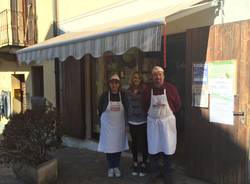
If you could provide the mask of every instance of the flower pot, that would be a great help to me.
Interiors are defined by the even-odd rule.
[[[17,177],[29,184],[42,184],[55,183],[56,179],[57,181],[58,171],[58,160],[56,159],[52,159],[48,161],[39,165],[40,166],[34,167],[24,163],[15,163],[13,166],[13,170]]]

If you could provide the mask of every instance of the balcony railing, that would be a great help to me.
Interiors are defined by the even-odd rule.
[[[13,11],[7,9],[1,12],[0,13],[0,47],[7,46],[26,46],[31,45],[36,43],[36,23],[35,18],[33,15],[29,15],[26,19],[23,12]]]

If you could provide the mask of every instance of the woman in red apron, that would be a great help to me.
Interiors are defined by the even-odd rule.
[[[106,153],[108,165],[108,177],[120,177],[121,173],[119,167],[120,162],[121,152],[128,149],[128,141],[125,129],[125,106],[126,108],[125,101],[125,97],[124,93],[120,91],[120,80],[119,75],[115,74],[110,77],[109,82],[109,90],[103,93],[100,98],[99,105],[99,112],[101,116],[101,125],[100,138],[98,147],[98,151]]]

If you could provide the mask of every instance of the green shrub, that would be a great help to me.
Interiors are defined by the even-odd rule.
[[[54,147],[55,148],[61,144],[61,119],[56,109],[52,105],[51,103],[47,102],[44,107],[30,110],[27,110],[23,113],[13,114],[10,118],[3,131],[3,139],[0,148],[0,159],[1,163],[24,162],[36,166],[50,159],[50,153]]]

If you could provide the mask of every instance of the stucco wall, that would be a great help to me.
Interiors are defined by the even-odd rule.
[[[13,102],[14,96],[13,89],[16,87],[12,85],[12,75],[15,74],[23,74],[25,79],[26,93],[27,100],[28,104],[27,104],[29,109],[29,100],[31,88],[30,69],[30,67],[28,66],[19,66],[16,61],[10,61],[0,60],[0,92],[3,90],[12,92],[11,93],[11,112],[13,112]],[[7,119],[3,118],[0,121],[0,133],[1,133],[3,128],[7,121]]]
[[[43,1],[37,0],[36,3],[37,22],[38,38],[38,42],[41,42],[50,38],[53,37],[53,1],[51,0],[47,1]],[[44,97],[54,104],[55,105],[56,104],[55,97],[56,92],[55,91],[55,80],[54,65],[54,61],[52,60],[50,61],[45,61],[40,63],[43,67],[44,75],[43,73],[44,79]]]
[[[53,5],[51,0],[47,1],[43,1],[37,0],[36,3],[37,24],[38,36],[38,42],[41,42],[49,38],[53,37]]]
[[[123,1],[124,3],[124,0],[109,0],[102,1],[98,0],[84,0],[86,1],[78,0],[65,0],[63,2],[59,1],[58,2],[58,20],[59,22],[66,21],[71,21],[68,19],[76,18],[81,16],[88,12],[90,12],[96,10],[101,10],[107,8],[112,7],[112,5],[117,4]],[[129,1],[127,0],[125,0],[125,1]]]
[[[185,17],[179,19],[169,23],[167,26],[167,30],[168,34],[172,34],[181,32],[185,32],[187,29],[206,26],[210,25],[227,23],[232,22],[250,19],[250,1],[248,0],[239,0],[241,1],[233,0],[223,0],[225,1],[221,1],[221,8],[210,8]]]
[[[238,21],[242,20],[246,20],[250,19],[250,0],[223,0],[224,4],[223,8],[220,12],[220,14],[215,20],[215,24],[220,24],[225,23]]]
[[[1,12],[6,9],[10,9],[10,0],[1,0],[0,5],[0,12]]]
[[[54,61],[47,61],[43,62],[43,67],[44,75],[43,73],[44,79],[44,94],[45,98],[54,104],[55,107],[56,105],[56,100],[55,78]]]

